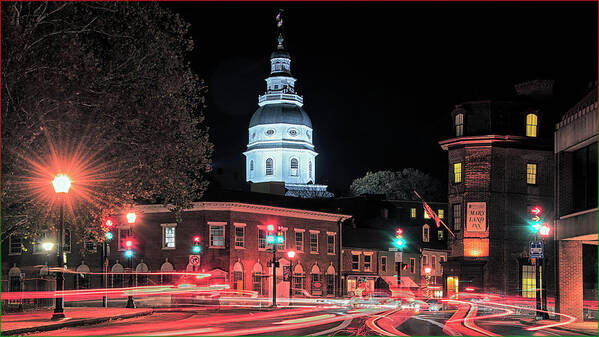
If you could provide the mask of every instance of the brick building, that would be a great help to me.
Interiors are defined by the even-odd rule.
[[[286,241],[277,248],[280,266],[277,270],[277,296],[286,297],[289,293],[289,282],[282,282],[282,267],[293,263],[294,288],[298,295],[305,295],[304,290],[314,296],[335,296],[340,268],[338,230],[341,223],[350,216],[328,212],[311,200],[254,193],[234,192],[207,193],[203,201],[196,202],[182,214],[182,222],[177,223],[173,214],[161,205],[146,205],[136,206],[137,219],[132,228],[134,245],[133,270],[137,272],[134,285],[145,285],[167,283],[178,283],[177,279],[169,275],[148,277],[143,273],[165,271],[199,271],[212,274],[207,283],[229,284],[232,289],[253,290],[265,296],[272,294],[272,253],[266,245],[266,227],[270,224],[280,225]],[[9,239],[9,245],[2,245],[3,291],[11,291],[53,289],[54,284],[50,277],[42,287],[35,281],[43,271],[47,260],[51,266],[56,263],[55,250],[51,256],[41,250],[41,240],[33,245],[15,236]],[[102,273],[102,243],[82,242],[75,237],[66,239],[68,269],[82,272],[78,274],[67,273],[65,277],[65,289],[73,289],[102,287],[102,276],[84,272]],[[124,240],[129,237],[129,226],[124,215],[114,217],[114,237],[109,243],[109,269],[113,274],[108,279],[108,287],[128,286],[127,278],[120,274],[128,270],[128,261],[124,254]],[[190,264],[194,236],[200,236],[200,264],[196,267]],[[298,252],[291,262],[286,253],[289,249]]]
[[[556,167],[555,226],[554,233],[557,245],[557,299],[557,311],[574,316],[579,320],[583,320],[583,299],[597,300],[597,245],[598,241],[597,228],[597,124],[597,88],[595,83],[586,95],[562,116],[561,120],[556,126],[554,147]]]
[[[467,286],[481,290],[505,294],[519,294],[526,297],[535,297],[534,268],[528,255],[529,242],[535,239],[535,234],[530,231],[526,220],[531,206],[542,206],[546,220],[553,217],[553,156],[549,115],[553,81],[532,81],[515,86],[519,96],[510,101],[476,101],[460,103],[451,113],[455,137],[438,142],[448,153],[448,185],[449,219],[456,237],[449,240],[450,256],[443,269],[444,287],[449,297]],[[552,284],[552,264],[549,258],[546,263],[548,285]],[[545,255],[552,256],[550,239],[546,244]]]

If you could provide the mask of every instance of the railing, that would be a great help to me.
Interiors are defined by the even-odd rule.
[[[279,100],[288,100],[295,101],[299,102],[303,104],[303,97],[298,95],[292,94],[268,94],[264,95],[260,95],[259,98],[258,102],[261,103],[266,101]]]

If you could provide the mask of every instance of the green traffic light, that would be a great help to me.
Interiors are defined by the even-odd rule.
[[[273,235],[268,235],[267,238],[267,243],[274,243],[275,239]]]
[[[405,241],[401,239],[397,239],[394,241],[394,245],[398,247],[399,248],[401,248],[405,245]]]
[[[105,235],[107,240],[111,240],[113,238],[113,234],[110,232],[106,232],[106,233]]]
[[[541,228],[541,223],[539,222],[532,222],[530,225],[531,230],[534,232],[539,232],[539,231]]]
[[[192,249],[193,253],[199,253],[201,250],[200,246],[198,245],[195,246],[194,245]]]

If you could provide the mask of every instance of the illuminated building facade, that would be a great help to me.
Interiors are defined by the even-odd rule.
[[[597,300],[597,246],[598,242],[597,227],[597,164],[597,124],[597,87],[595,82],[586,95],[562,116],[555,129],[556,192],[555,199],[556,210],[555,217],[555,237],[557,245],[556,263],[557,299],[557,310],[562,313],[572,315],[582,322],[583,318],[583,300]]]
[[[443,268],[444,286],[448,296],[463,291],[465,287],[501,294],[512,294],[535,298],[535,280],[534,267],[529,256],[529,243],[536,239],[536,234],[531,231],[527,222],[531,206],[540,206],[543,210],[543,218],[549,222],[553,215],[553,177],[554,173],[551,124],[547,115],[553,85],[553,81],[532,81],[515,86],[519,96],[512,101],[483,101],[467,102],[457,105],[451,113],[455,138],[439,141],[440,145],[448,154],[448,215],[456,237],[449,237],[450,255]],[[546,285],[551,284],[553,267],[550,259],[546,258]],[[551,240],[546,240],[545,257],[552,257]]]
[[[296,79],[291,74],[291,58],[286,48],[282,30],[282,21],[278,31],[277,49],[271,54],[270,60],[271,66],[270,75],[266,80],[266,92],[257,99],[259,107],[250,119],[247,150],[243,153],[246,157],[246,181],[254,183],[260,183],[283,182],[288,195],[304,197],[311,196],[310,192],[328,196],[325,185],[316,185],[316,153],[313,143],[313,132],[311,120],[303,108],[303,97],[298,94],[295,88]]]

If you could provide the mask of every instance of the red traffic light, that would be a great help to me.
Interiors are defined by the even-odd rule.
[[[550,227],[545,224],[543,224],[540,229],[539,232],[540,235],[543,236],[548,236],[550,232]]]
[[[114,223],[112,219],[108,218],[104,221],[104,225],[108,228],[112,228],[114,225]]]
[[[267,226],[267,230],[270,232],[274,231],[274,225],[270,224]]]
[[[126,240],[125,244],[127,248],[131,248],[133,244],[132,240],[128,239],[130,240]]]
[[[194,242],[200,242],[200,236],[194,236],[193,239]]]
[[[530,211],[537,216],[542,213],[543,210],[542,209],[540,206],[536,206],[532,207]]]
[[[403,230],[401,228],[397,228],[396,231],[396,235],[401,235],[403,234]]]

